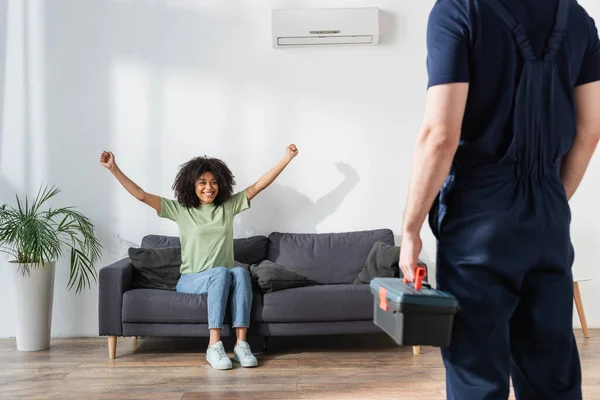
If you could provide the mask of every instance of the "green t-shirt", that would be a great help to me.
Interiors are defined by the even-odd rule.
[[[234,216],[250,207],[245,190],[234,195],[226,202],[220,206],[210,205],[202,205],[196,208],[186,208],[176,201],[161,197],[161,211],[157,214],[163,218],[167,218],[177,222],[182,249],[182,262],[180,270],[182,274],[198,273],[216,267],[221,266],[230,268],[234,267],[233,235],[233,220]]]

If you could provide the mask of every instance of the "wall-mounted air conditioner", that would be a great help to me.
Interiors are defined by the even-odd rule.
[[[379,10],[375,8],[342,8],[338,9],[279,10],[272,10],[272,32],[273,48],[279,48],[304,46],[347,45],[377,45],[379,41]]]

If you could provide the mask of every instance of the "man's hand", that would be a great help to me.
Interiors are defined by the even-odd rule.
[[[419,255],[422,249],[422,241],[419,234],[410,233],[402,235],[400,250],[399,267],[405,277],[412,281],[414,281],[417,264]]]

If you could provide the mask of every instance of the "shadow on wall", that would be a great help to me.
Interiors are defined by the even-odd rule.
[[[236,218],[234,230],[236,237],[247,237],[257,235],[267,235],[272,232],[277,231],[304,233],[317,233],[318,225],[337,210],[344,200],[357,185],[360,180],[358,173],[351,165],[344,163],[337,163],[336,167],[344,176],[344,180],[330,192],[319,199],[315,202],[305,195],[290,187],[276,184],[272,185],[253,200],[251,209],[241,214]]]

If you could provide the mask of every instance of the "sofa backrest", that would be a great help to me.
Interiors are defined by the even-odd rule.
[[[394,238],[393,231],[388,229],[379,229],[377,230],[337,233],[313,234],[273,233],[269,235],[269,241],[267,259],[275,263],[304,275],[320,284],[334,284],[353,283],[360,271],[364,268],[367,257],[373,246],[378,240],[390,245],[394,245]]]
[[[264,236],[255,236],[247,238],[234,239],[234,255],[235,261],[247,264],[257,264],[266,259],[267,255],[268,238]],[[174,236],[154,235],[147,235],[142,239],[141,248],[158,248],[181,247],[181,243],[179,237]]]

